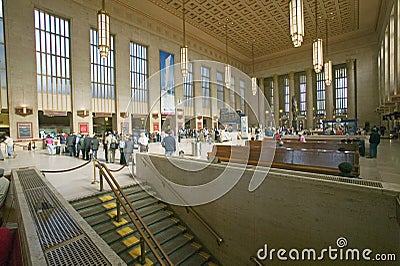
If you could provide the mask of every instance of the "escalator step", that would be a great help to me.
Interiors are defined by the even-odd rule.
[[[134,236],[132,236],[122,241],[123,243],[126,247],[130,247],[139,243],[140,241],[139,239]]]
[[[134,231],[131,227],[127,226],[128,227],[125,227],[117,231],[118,234],[122,237],[123,237],[134,232]]]

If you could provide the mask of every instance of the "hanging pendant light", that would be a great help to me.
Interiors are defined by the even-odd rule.
[[[304,33],[304,23],[303,4],[303,0],[292,0],[289,2],[290,20],[290,33],[294,47],[300,47],[303,41]]]
[[[226,57],[225,74],[225,87],[228,89],[230,89],[231,85],[231,66],[229,65],[228,48],[228,36],[227,34],[228,20],[227,21],[225,29],[226,45]]]
[[[185,78],[188,74],[189,69],[188,56],[188,48],[186,44],[186,39],[185,20],[185,0],[181,1],[183,2],[182,7],[183,5],[183,44],[180,49],[181,65],[181,70],[183,78]]]
[[[100,54],[101,57],[106,58],[108,57],[108,55],[110,48],[110,18],[108,14],[105,9],[105,0],[103,0],[102,3],[102,9],[98,11],[97,15],[98,21],[98,47]]]
[[[322,71],[323,67],[323,46],[322,39],[319,39],[318,36],[318,26],[317,7],[317,0],[315,0],[315,14],[316,34],[316,40],[314,40],[313,45],[313,66],[316,73],[320,73]]]
[[[332,82],[332,61],[328,59],[325,63],[324,66],[324,74],[325,82],[326,86],[330,86]],[[329,57],[327,56],[328,54],[328,19],[326,19],[326,47],[325,51],[326,53],[326,57]]]
[[[253,70],[252,68],[253,72],[252,70],[253,74],[252,72],[253,75],[251,79],[252,85],[252,94],[255,95],[256,95],[257,91],[257,78],[255,77],[254,70],[254,41],[252,44],[252,64]]]

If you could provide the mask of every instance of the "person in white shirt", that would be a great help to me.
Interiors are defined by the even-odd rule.
[[[13,141],[14,140],[10,137],[6,135],[5,138],[4,143],[6,144],[7,148],[7,155],[10,157],[14,157],[13,146],[14,146]]]
[[[139,148],[140,152],[147,152],[148,150],[148,146],[149,140],[143,131],[141,134],[140,132],[140,136],[138,140]]]

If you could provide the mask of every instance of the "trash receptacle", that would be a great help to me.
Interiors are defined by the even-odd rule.
[[[192,142],[192,155],[195,156],[200,156],[201,152],[200,142]]]

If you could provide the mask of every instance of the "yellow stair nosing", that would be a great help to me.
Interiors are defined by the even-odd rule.
[[[210,262],[206,265],[211,266],[216,266],[218,265],[212,262]]]
[[[163,211],[169,215],[169,216],[173,215],[173,212],[169,210],[167,210]]]
[[[174,222],[176,224],[177,224],[181,221],[175,217],[173,217],[169,219]]]
[[[150,259],[146,258],[145,260],[145,264],[144,265],[147,266],[153,266],[154,264]],[[144,266],[141,264],[137,263],[137,264],[134,265],[136,266]]]
[[[210,259],[211,255],[203,251],[200,251],[199,254],[201,256],[207,260]]]
[[[126,227],[117,231],[118,234],[123,237],[133,232],[134,231],[133,229],[129,227]]]
[[[186,231],[186,227],[185,227],[181,225],[176,226],[182,231],[184,231],[182,232]]]
[[[135,245],[141,241],[137,238],[138,237],[132,236],[122,241],[123,243],[126,247],[130,247],[134,245]]]
[[[130,256],[134,258],[135,259],[141,255],[141,248],[139,247],[136,248],[128,252]]]
[[[128,223],[128,221],[126,219],[122,218],[121,217],[120,222],[114,221],[113,220],[113,224],[117,227],[119,227]]]
[[[189,239],[190,240],[191,240],[195,237],[194,236],[188,233],[185,233],[184,236],[185,237]]]
[[[192,246],[198,249],[201,249],[202,246],[198,243],[196,242],[191,243]]]
[[[97,198],[102,202],[110,201],[110,200],[114,199],[114,197],[110,195],[105,195],[107,196],[99,197]]]
[[[167,207],[167,205],[163,203],[159,203],[160,207],[165,208]]]
[[[117,207],[117,206],[116,202],[110,202],[112,203],[104,204],[103,207],[108,210],[109,209],[111,209]]]
[[[117,215],[117,211],[116,210],[112,211],[106,214],[109,216],[112,218],[113,218]]]

